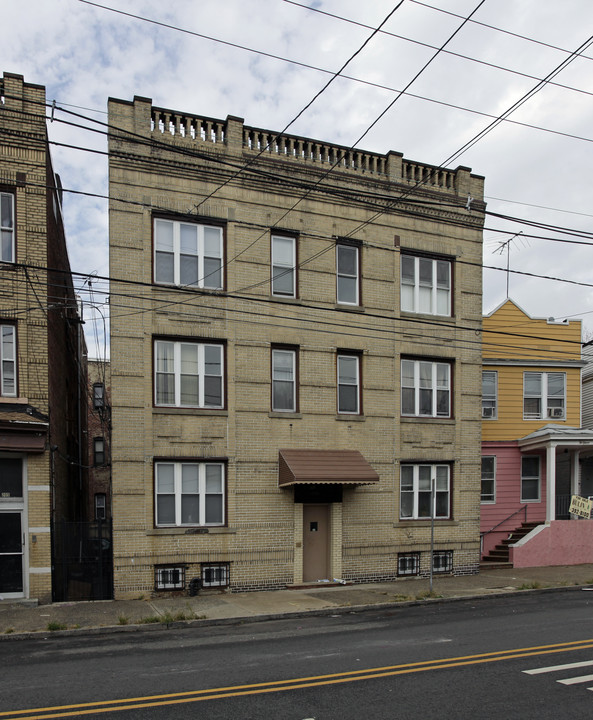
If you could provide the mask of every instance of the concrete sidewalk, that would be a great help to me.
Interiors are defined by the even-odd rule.
[[[419,603],[559,588],[576,589],[593,585],[593,564],[536,568],[488,568],[473,576],[434,576],[433,596],[429,597],[429,579],[407,578],[392,582],[327,587],[321,583],[313,588],[239,593],[203,591],[196,597],[182,596],[152,598],[148,594],[137,599],[89,602],[69,602],[38,606],[26,602],[0,601],[0,641],[28,637],[32,633],[71,634],[109,632],[127,632],[141,628],[161,629],[182,624],[202,625],[315,614],[346,612],[365,608],[407,603]]]

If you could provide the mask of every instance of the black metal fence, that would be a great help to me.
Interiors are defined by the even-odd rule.
[[[570,519],[570,514],[569,510],[571,501],[571,495],[556,495],[556,519]]]
[[[112,525],[110,520],[89,522],[73,522],[59,521],[54,523],[52,548],[53,562],[53,601],[96,600],[113,599],[113,589]]]

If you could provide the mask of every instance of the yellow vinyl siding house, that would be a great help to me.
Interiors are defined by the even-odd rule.
[[[580,492],[582,459],[593,451],[593,432],[581,429],[581,322],[530,317],[510,299],[484,318],[483,366],[481,531],[483,559],[487,561],[511,561],[516,565],[564,564],[572,560],[562,548],[569,534],[577,531],[574,522],[570,529],[561,524],[569,520],[570,496]],[[549,543],[552,535],[548,532],[557,521],[563,521],[552,530],[563,533],[563,542]]]

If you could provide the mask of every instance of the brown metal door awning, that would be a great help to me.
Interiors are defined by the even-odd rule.
[[[351,450],[323,450],[292,449],[279,451],[279,487],[301,484],[344,484],[357,485],[378,483],[379,476],[359,451]]]
[[[46,432],[7,432],[0,429],[0,451],[26,452],[35,453],[40,453],[44,451],[46,446]]]

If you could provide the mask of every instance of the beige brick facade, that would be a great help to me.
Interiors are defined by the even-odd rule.
[[[0,521],[3,525],[3,547],[0,551],[0,596],[4,598],[30,598],[49,603],[52,598],[52,520],[69,519],[76,510],[73,506],[75,491],[87,454],[78,458],[75,449],[81,441],[75,411],[79,387],[84,400],[85,388],[77,384],[85,346],[72,284],[65,242],[59,195],[49,155],[45,122],[45,88],[24,82],[23,76],[6,73],[0,79],[0,193],[2,197],[2,253],[0,265],[0,323],[3,329],[1,353],[3,362],[0,371]],[[80,463],[73,471],[71,452]]]
[[[417,571],[426,575],[430,566],[430,520],[421,509],[426,497],[416,485],[401,509],[400,467],[416,472],[419,466],[447,474],[448,491],[439,497],[434,549],[446,553],[452,573],[476,572],[479,559],[481,320],[481,279],[483,180],[465,168],[442,170],[406,160],[398,152],[378,155],[244,126],[242,119],[217,120],[153,108],[150,100],[135,97],[134,102],[110,100],[110,230],[113,504],[115,597],[125,597],[155,589],[155,566],[184,566],[186,581],[199,576],[205,563],[229,564],[231,590],[279,587],[306,580],[304,504],[329,505],[328,561],[323,579],[338,578],[357,582],[398,577],[398,554],[419,553]],[[155,384],[157,344],[223,346],[223,408],[187,407],[162,402]],[[175,466],[224,463],[224,520],[215,523],[160,519],[155,488],[157,463]],[[180,279],[155,276],[167,263],[156,252],[156,221],[181,234],[183,224],[223,228],[222,290],[182,286]],[[340,497],[327,496],[328,484],[279,487],[278,464],[281,449],[358,450],[378,475],[378,483],[339,485]],[[401,358],[419,372],[434,372],[430,393],[449,406],[418,415],[420,410],[402,412]],[[271,398],[273,349],[287,352],[294,371],[297,398],[293,412],[273,410]],[[440,291],[446,307],[402,306],[401,272],[404,255],[408,268],[422,259],[432,304]],[[272,235],[289,238],[295,253],[290,272],[296,276],[295,297],[272,293]],[[358,412],[337,412],[337,355],[357,358]],[[352,302],[338,302],[337,283],[348,293],[352,287],[337,270],[337,245],[355,249],[359,292],[348,296]],[[417,273],[407,303],[417,303],[424,290]],[[183,371],[177,369],[174,382],[181,384]],[[169,254],[180,266],[189,260]]]

